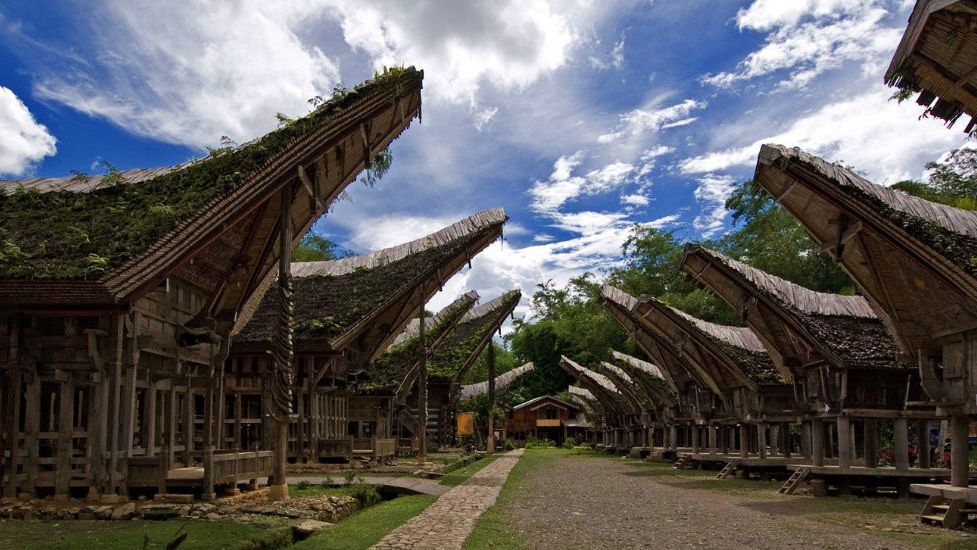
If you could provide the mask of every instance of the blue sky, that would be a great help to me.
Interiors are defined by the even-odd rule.
[[[528,293],[542,280],[562,284],[577,273],[607,269],[619,263],[621,245],[635,223],[668,228],[689,239],[717,236],[730,228],[722,203],[736,183],[751,176],[760,142],[791,144],[851,165],[882,184],[924,175],[923,164],[964,143],[963,132],[920,117],[919,106],[891,102],[881,79],[914,4],[905,0],[693,0],[617,1],[499,0],[394,2],[377,0],[239,1],[232,2],[123,0],[93,2],[4,0],[0,11],[0,176],[62,176],[75,169],[96,173],[103,159],[120,168],[165,165],[195,157],[227,135],[241,142],[274,128],[276,111],[296,116],[308,111],[308,98],[369,78],[376,66],[412,64],[425,70],[423,125],[416,123],[393,145],[394,167],[376,188],[350,187],[350,200],[338,204],[314,229],[358,253],[425,234],[480,209],[502,205],[512,218],[504,245],[496,244],[476,259],[473,268],[455,277],[431,305],[436,309],[471,287],[488,299],[516,285]]]

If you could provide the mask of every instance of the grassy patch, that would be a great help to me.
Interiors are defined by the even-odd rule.
[[[188,534],[186,541],[180,546],[180,550],[248,548],[282,548],[291,542],[291,529],[282,522],[267,526],[259,526],[230,522],[189,521],[184,525],[185,521],[86,521],[82,520],[60,521],[44,521],[19,520],[0,522],[0,548],[24,550],[95,548],[109,550],[127,550],[144,548],[144,540],[146,549],[162,549],[175,537],[182,527]]]
[[[440,480],[440,484],[448,486],[457,486],[465,481],[477,472],[495,460],[498,455],[493,456],[487,456],[463,467],[459,468],[444,475]]]
[[[506,510],[522,489],[526,479],[532,471],[546,467],[560,457],[579,453],[584,451],[549,448],[527,449],[511,471],[499,495],[496,504],[482,514],[464,545],[465,550],[479,550],[487,548],[502,548],[515,550],[527,548],[531,537],[513,531],[510,518],[506,516]]]
[[[408,520],[421,512],[437,499],[436,497],[425,495],[410,495],[397,497],[356,514],[324,533],[310,538],[290,548],[303,549],[346,550],[358,550],[370,547],[378,542],[387,534]]]

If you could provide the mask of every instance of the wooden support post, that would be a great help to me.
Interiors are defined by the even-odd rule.
[[[697,454],[701,452],[700,439],[700,427],[696,424],[692,424],[690,431],[692,446],[692,453]]]
[[[156,447],[157,443],[157,420],[159,415],[157,407],[157,391],[155,382],[149,379],[149,384],[146,390],[146,400],[144,410],[145,433],[144,440],[144,444],[147,456],[155,456],[157,451]]]
[[[56,379],[59,383],[59,405],[58,432],[56,448],[56,477],[55,494],[56,498],[65,500],[69,498],[71,474],[72,442],[71,434],[73,429],[74,397],[74,385],[70,373],[62,371],[56,371]]]
[[[678,445],[677,442],[678,436],[677,431],[677,427],[674,423],[668,426],[668,448],[673,451],[677,450]]]
[[[286,471],[288,451],[288,432],[292,410],[291,393],[294,383],[294,367],[292,341],[292,322],[294,311],[291,277],[292,222],[291,217],[292,191],[290,183],[282,189],[280,197],[278,247],[278,288],[279,306],[275,331],[272,370],[274,372],[270,415],[275,425],[274,466],[270,481],[269,500],[288,499],[288,488],[286,482]]]
[[[895,455],[895,467],[898,472],[906,472],[909,468],[908,445],[908,420],[904,417],[899,417],[894,420],[893,442]]]
[[[203,468],[204,472],[202,498],[209,501],[215,497],[215,487],[213,467],[214,442],[216,429],[214,419],[215,391],[214,384],[210,383],[204,390],[204,413],[203,436]],[[215,378],[211,376],[212,382]],[[211,368],[216,368],[213,364]]]
[[[782,456],[786,459],[790,459],[792,455],[792,447],[790,433],[790,424],[783,422],[779,424],[778,432],[779,440],[779,444]]]
[[[800,450],[803,457],[809,460],[812,458],[812,440],[813,434],[811,421],[804,421],[801,425],[801,431]],[[823,448],[822,450],[822,457],[823,455]]]
[[[731,433],[731,428],[726,425],[720,425],[720,437],[721,453],[725,455],[729,454]]]
[[[496,354],[493,341],[489,341],[487,348],[488,376],[488,401],[489,405],[488,416],[487,451],[490,455],[495,452],[494,414],[495,412],[495,398]]]
[[[767,425],[764,423],[759,423],[757,426],[757,439],[758,455],[760,459],[765,459],[767,456],[766,450],[767,444]]]
[[[186,390],[184,394],[184,416],[183,421],[184,443],[185,447],[184,452],[184,465],[188,467],[193,464],[192,453],[194,446],[194,416],[195,412],[193,391],[190,385],[190,381],[188,376]]]
[[[811,440],[812,462],[815,467],[821,467],[824,465],[825,451],[825,425],[823,421],[819,419],[814,419],[810,422],[811,430]]]
[[[166,423],[165,446],[167,447],[165,451],[167,455],[166,459],[168,464],[172,465],[175,460],[175,453],[177,422],[176,418],[177,410],[177,395],[171,380],[170,387],[167,392]]]
[[[849,417],[845,416],[838,416],[836,421],[837,431],[838,459],[839,467],[845,469],[849,468],[852,462],[851,441],[851,434],[852,434]]]
[[[418,387],[418,423],[416,432],[419,440],[418,462],[423,463],[427,461],[427,431],[428,413],[427,409],[428,403],[427,362],[427,350],[425,334],[425,320],[424,301],[422,296],[419,301],[419,330],[418,337],[419,359],[417,387]]]
[[[38,437],[40,430],[40,381],[36,372],[30,375],[30,380],[26,385],[25,430],[25,444],[28,460],[26,465],[27,475],[27,483],[25,489],[32,494],[36,494],[36,484],[39,473],[39,452]],[[97,440],[93,432],[94,425],[89,427],[90,438],[88,442],[90,451],[93,441]],[[98,421],[95,407],[92,407],[92,416],[94,421]],[[94,453],[89,453],[88,457],[91,461]],[[97,463],[92,465],[97,468]],[[94,387],[98,386],[97,381]]]
[[[157,488],[158,494],[166,494],[168,489],[167,484],[168,473],[171,465],[171,449],[165,441],[160,449],[159,458],[159,466]]]
[[[877,423],[877,420],[873,418],[863,418],[863,453],[864,467],[873,468],[878,465]]]
[[[968,478],[969,458],[969,416],[958,414],[951,417],[950,421],[951,443],[951,485],[954,487],[967,487],[969,482]]]
[[[707,424],[708,436],[709,453],[714,454],[718,451],[717,436],[717,425],[713,423]]]
[[[242,445],[242,426],[243,404],[243,399],[242,395],[239,391],[234,394],[235,401],[234,402],[234,448],[239,451],[243,450]]]
[[[744,422],[739,425],[739,453],[741,458],[748,458],[749,454],[749,442],[750,438],[749,433],[749,424]]]
[[[931,468],[931,452],[930,443],[929,422],[925,420],[917,421],[918,452],[917,450],[918,462],[919,468]]]

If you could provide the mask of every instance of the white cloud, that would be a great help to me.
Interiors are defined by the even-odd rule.
[[[552,235],[544,233],[540,233],[533,236],[533,242],[543,243],[548,242],[553,242],[556,238]]]
[[[918,120],[918,106],[910,103],[902,104],[888,100],[890,92],[880,86],[879,89],[828,104],[815,111],[795,120],[781,133],[764,135],[748,144],[710,152],[686,159],[679,164],[682,172],[689,174],[714,173],[753,165],[762,143],[777,143],[801,148],[830,160],[842,160],[865,172],[878,181],[892,183],[918,174],[924,164],[949,148],[959,146],[963,139],[962,134],[948,130],[937,120]]]
[[[724,205],[726,201],[735,189],[734,178],[727,176],[708,175],[700,179],[699,184],[694,193],[695,198],[701,203],[705,203],[702,211],[693,221],[693,227],[708,239],[723,229],[727,212]]]
[[[650,200],[647,196],[640,194],[635,193],[631,194],[622,195],[621,199],[621,203],[626,205],[637,206],[645,206],[649,204]]]
[[[56,140],[43,125],[37,123],[25,104],[8,88],[0,86],[0,174],[19,175],[30,169],[31,165],[56,152]]]
[[[756,0],[750,7],[739,11],[737,21],[740,28],[758,31],[770,31],[762,47],[751,53],[738,64],[735,71],[707,75],[702,78],[703,83],[723,88],[730,87],[736,83],[784,71],[789,73],[776,85],[781,89],[804,88],[826,71],[837,68],[850,61],[873,63],[881,55],[889,55],[902,34],[902,28],[883,28],[878,24],[888,15],[883,0],[854,1],[850,0]]]
[[[597,55],[590,55],[589,60],[592,67],[599,70],[616,69],[622,69],[624,62],[624,56],[625,38],[623,35],[620,40],[615,45],[611,52],[607,56]]]
[[[498,111],[498,107],[492,107],[479,110],[473,113],[473,124],[476,129],[480,131],[494,118]]]
[[[296,116],[309,110],[308,100],[317,95],[327,96],[339,79],[338,66],[317,47],[304,44],[295,30],[311,16],[307,8],[297,2],[275,3],[247,0],[230,3],[208,3],[191,7],[175,3],[144,0],[115,0],[107,3],[99,18],[93,57],[97,69],[53,72],[41,78],[36,86],[39,96],[60,102],[88,114],[101,116],[137,134],[200,147],[217,144],[223,134],[240,142],[274,129],[276,111]]]
[[[547,181],[536,181],[529,191],[532,201],[531,207],[538,213],[553,213],[567,202],[583,195],[595,195],[619,187],[628,181],[635,170],[634,166],[628,163],[616,161],[582,175],[574,175],[574,171],[582,164],[583,152],[577,152],[572,155],[560,157],[554,164],[554,170]]]
[[[654,104],[647,105],[622,114],[619,118],[619,123],[615,131],[601,135],[597,138],[599,143],[606,144],[624,138],[633,138],[638,137],[647,132],[687,125],[695,121],[695,117],[688,116],[694,111],[702,109],[706,106],[705,102],[693,99],[687,99],[679,103],[665,107]]]

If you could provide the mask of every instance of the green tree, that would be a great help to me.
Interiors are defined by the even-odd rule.
[[[331,241],[320,235],[313,233],[310,230],[292,250],[292,260],[297,262],[312,261],[322,261],[336,259],[337,255],[335,252],[336,245]]]

